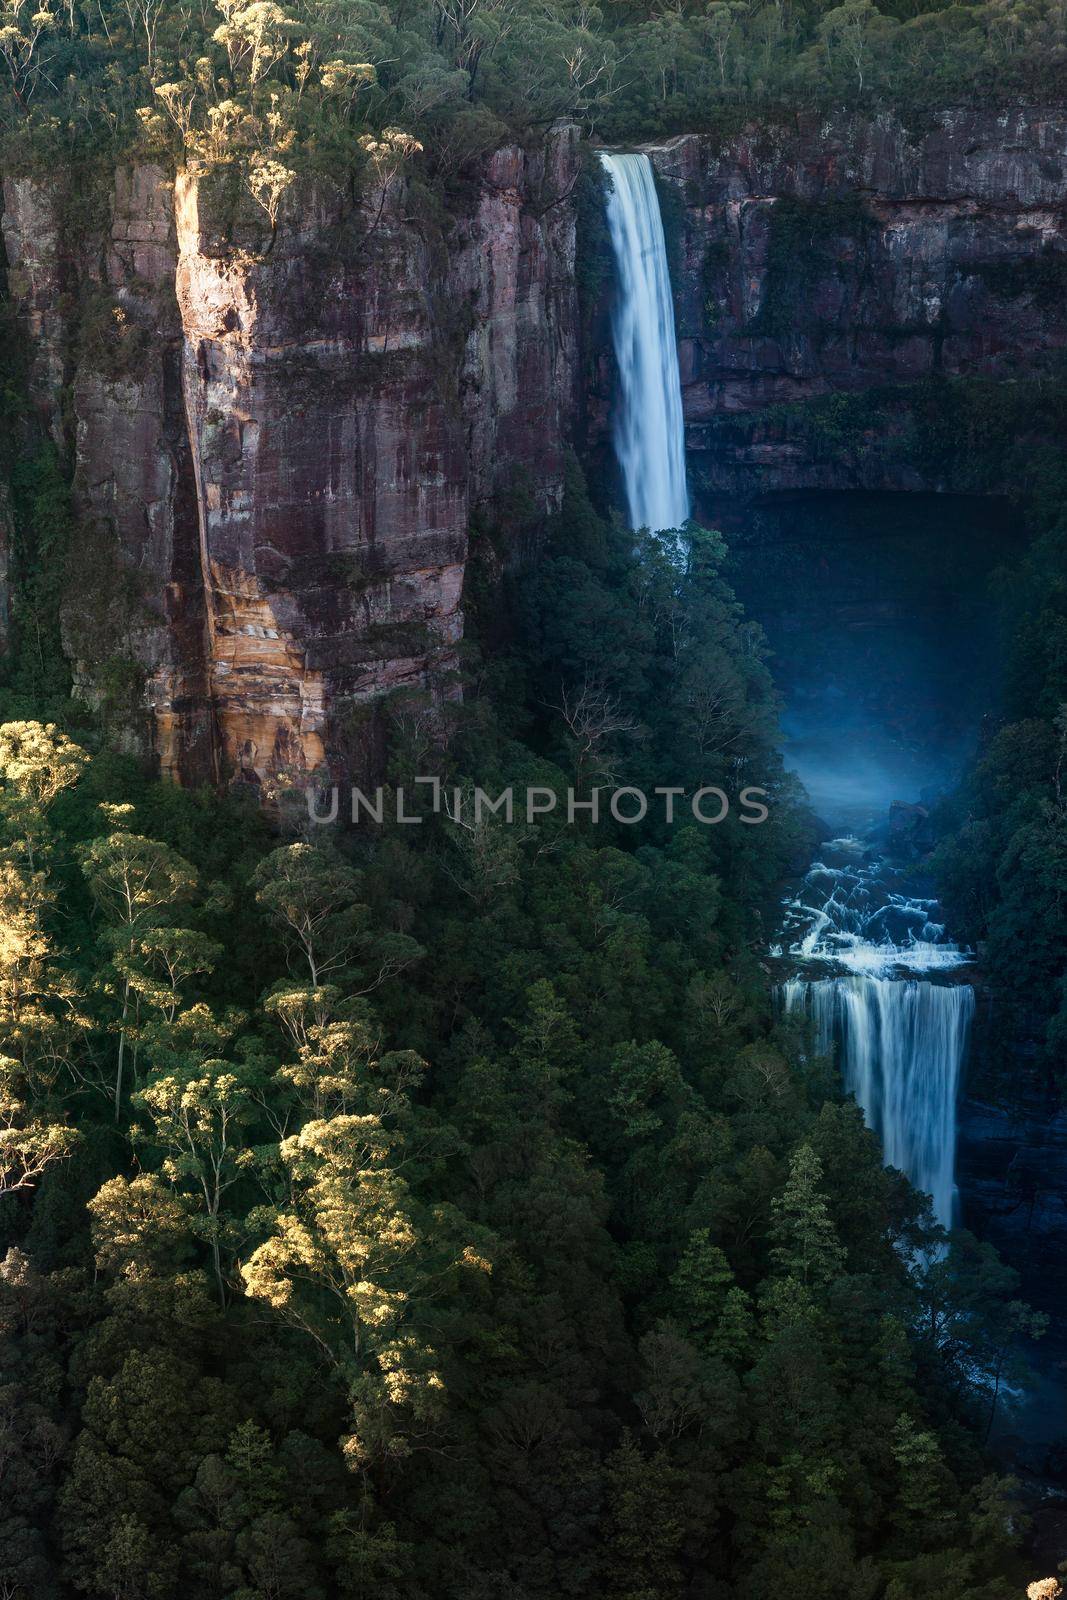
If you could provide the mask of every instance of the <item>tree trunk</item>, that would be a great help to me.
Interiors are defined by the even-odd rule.
[[[126,1031],[125,1032],[129,1006],[129,984],[125,983],[122,1014],[120,1025],[120,1036],[118,1049],[115,1086],[115,1122],[119,1123],[121,1112],[121,1100],[123,1080]]]

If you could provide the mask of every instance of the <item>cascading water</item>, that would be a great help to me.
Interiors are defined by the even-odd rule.
[[[957,1090],[974,1003],[973,990],[965,983],[917,977],[917,973],[949,974],[969,961],[966,954],[944,940],[944,927],[934,920],[936,902],[898,891],[902,875],[853,838],[832,841],[825,860],[814,864],[798,897],[787,905],[787,929],[795,935],[789,956],[820,971],[820,976],[793,976],[780,989],[786,1012],[805,1011],[812,1019],[820,1051],[839,1047],[845,1080],[882,1142],[885,1159],[932,1197],[935,1216],[947,1227],[953,1222]],[[620,282],[612,325],[621,389],[615,424],[615,446],[623,477],[631,526],[656,532],[681,526],[688,518],[680,381],[665,240],[651,165],[645,154],[600,154],[611,184],[606,214]]]
[[[662,222],[650,160],[643,154],[600,154],[600,159],[612,183],[607,202],[607,220],[620,283],[611,328],[620,377],[620,396],[613,439],[624,482],[630,526],[656,532],[681,526],[690,515],[685,466],[681,391],[671,290]]]
[[[974,1004],[973,988],[949,976],[968,962],[968,955],[944,939],[944,927],[935,920],[936,902],[903,892],[903,875],[851,838],[832,841],[807,875],[797,899],[787,902],[786,929],[795,935],[788,954],[806,965],[819,964],[827,976],[794,976],[781,986],[784,1011],[810,1015],[819,1051],[838,1047],[845,1082],[881,1139],[886,1163],[903,1170],[917,1187],[932,1196],[935,1217],[945,1226],[952,1226],[955,1196],[956,1098]],[[941,973],[943,982],[915,975]]]

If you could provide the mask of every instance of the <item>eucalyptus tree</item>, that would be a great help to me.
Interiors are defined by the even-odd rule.
[[[179,907],[189,906],[200,888],[195,867],[168,845],[129,830],[124,824],[132,819],[133,806],[105,804],[102,809],[113,830],[78,848],[78,856],[94,900],[105,923],[104,943],[121,1000],[116,1028],[118,1035],[113,1097],[115,1120],[120,1119],[127,1042],[136,1026],[136,1001],[140,992],[155,993],[148,974],[158,960],[176,984],[181,976],[211,966],[211,945],[191,935],[184,941],[176,940],[172,920]],[[174,1002],[174,989],[164,984],[163,1009]]]

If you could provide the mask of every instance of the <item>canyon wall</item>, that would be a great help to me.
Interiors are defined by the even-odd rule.
[[[536,149],[504,148],[485,159],[442,217],[405,186],[357,195],[326,182],[303,182],[285,196],[276,234],[224,176],[123,167],[101,191],[80,194],[70,177],[5,179],[3,224],[9,291],[28,339],[27,383],[40,426],[70,470],[77,522],[62,629],[78,692],[100,706],[114,740],[152,751],[162,771],[182,780],[274,785],[322,766],[358,766],[374,736],[368,713],[384,692],[409,685],[454,694],[469,517],[499,489],[524,481],[546,507],[558,500],[571,428],[606,453],[614,381],[605,292],[579,360],[575,256],[579,131],[558,125]],[[799,117],[787,126],[753,126],[726,140],[688,134],[647,147],[658,175],[674,276],[691,482],[698,515],[784,491],[945,490],[947,451],[902,449],[916,384],[939,377],[1029,381],[1054,368],[1067,350],[1067,114],[1032,110],[944,112],[919,128],[892,119]]]
[[[462,629],[461,597],[470,513],[520,474],[546,507],[561,495],[565,441],[576,403],[577,346],[574,274],[577,129],[560,125],[534,150],[502,148],[482,163],[463,206],[442,225],[399,182],[358,197],[320,181],[290,190],[274,234],[222,174],[180,173],[175,184],[151,165],[118,171],[101,217],[56,184],[8,179],[3,220],[10,292],[30,335],[29,391],[43,427],[72,465],[78,533],[62,627],[78,690],[98,703],[110,696],[129,741],[149,740],[162,770],[184,781],[245,781],[270,787],[320,768],[357,765],[367,737],[365,708],[385,691],[413,684],[447,696]]]
[[[881,415],[865,423],[860,397],[876,394],[891,413],[893,390],[938,377],[1010,380],[1051,371],[1067,348],[1067,120],[1063,110],[952,110],[910,128],[888,114],[876,119],[798,117],[790,126],[753,128],[726,141],[687,135],[647,147],[659,177],[675,282],[687,443],[697,500],[812,489],[937,490],[947,486],[894,446],[894,424]],[[600,360],[593,416],[605,416],[612,381],[608,361]],[[847,397],[833,408],[816,409],[831,397]],[[802,417],[815,406],[815,426]]]

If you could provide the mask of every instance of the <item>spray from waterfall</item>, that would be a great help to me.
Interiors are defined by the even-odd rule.
[[[650,160],[643,154],[601,154],[600,158],[612,184],[607,203],[607,219],[618,275],[618,289],[612,323],[614,348],[620,376],[620,395],[615,417],[614,443],[624,483],[630,526],[655,532],[681,526],[688,517],[681,392],[672,298],[663,228]]]

